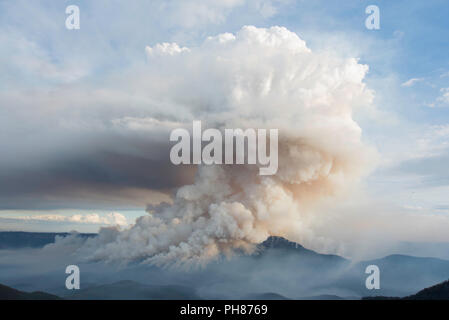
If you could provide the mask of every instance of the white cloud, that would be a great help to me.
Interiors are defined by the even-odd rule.
[[[449,106],[449,87],[447,88],[442,88],[440,89],[441,95],[437,98],[437,102],[445,106]]]
[[[401,84],[401,86],[406,87],[410,87],[417,83],[418,82],[425,80],[422,78],[412,78],[410,79],[405,82]]]
[[[199,26],[218,24],[225,22],[229,15],[241,8],[245,9],[249,13],[257,14],[265,18],[273,17],[278,11],[279,7],[289,2],[288,0],[199,0],[164,0],[157,7],[161,14],[165,14],[165,19],[173,26],[180,26],[184,28],[193,28]]]
[[[0,56],[1,57],[9,60],[7,65],[0,64],[0,70],[6,73],[18,73],[46,81],[54,81],[64,83],[72,82],[80,79],[88,75],[90,71],[89,65],[76,59],[61,62],[54,58],[49,51],[45,49],[38,43],[27,38],[18,31],[4,30],[0,30],[0,45],[4,49]]]
[[[105,225],[109,226],[113,225],[124,226],[128,225],[128,222],[125,216],[119,213],[114,212],[101,216],[95,213],[89,214],[75,214],[70,216],[66,216],[58,214],[31,215],[27,216],[14,216],[14,219],[20,220],[31,221],[40,221],[63,222],[76,223]]]
[[[441,88],[440,90],[440,94],[433,102],[429,103],[426,104],[426,106],[430,108],[441,107],[445,107],[449,106],[449,87],[447,88]]]
[[[161,43],[163,44],[158,44],[153,48],[152,48],[148,46],[145,48],[145,50],[148,56],[159,55],[166,55],[164,54],[173,55],[178,54],[184,52],[189,52],[189,49],[186,47],[181,47],[176,43]]]
[[[424,125],[413,129],[409,129],[404,133],[404,137],[399,135],[390,137],[388,141],[391,145],[389,149],[385,150],[382,155],[382,164],[386,167],[394,167],[399,165],[403,162],[413,160],[437,157],[446,154],[449,149],[449,125]]]
[[[393,32],[393,36],[397,39],[402,39],[404,36],[405,34],[406,33],[400,30],[396,30]]]

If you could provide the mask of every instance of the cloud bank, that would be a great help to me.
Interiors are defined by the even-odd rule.
[[[119,213],[114,212],[104,215],[106,216],[101,216],[95,213],[89,214],[75,214],[70,216],[66,216],[57,214],[31,215],[32,216],[15,216],[14,219],[30,221],[41,221],[64,222],[82,223],[91,224],[110,225],[114,225],[123,226],[128,224],[127,220],[125,216]]]

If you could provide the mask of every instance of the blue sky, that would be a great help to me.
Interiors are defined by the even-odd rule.
[[[180,46],[195,47],[208,36],[226,32],[236,33],[245,24],[259,27],[284,26],[297,33],[314,52],[330,50],[343,56],[354,57],[370,68],[365,81],[375,93],[374,109],[354,115],[363,130],[363,139],[379,151],[378,167],[364,180],[362,188],[371,199],[363,204],[348,204],[359,211],[376,203],[382,210],[398,212],[397,224],[415,215],[431,221],[435,215],[449,217],[449,173],[447,167],[449,152],[449,5],[446,1],[320,1],[260,0],[248,2],[243,0],[213,1],[132,1],[0,1],[0,142],[5,153],[0,163],[4,185],[1,189],[0,229],[54,230],[58,227],[38,220],[26,225],[16,218],[39,216],[48,213],[70,217],[77,214],[120,212],[131,222],[144,211],[147,204],[167,199],[171,189],[182,184],[175,172],[167,182],[158,176],[152,186],[131,169],[142,164],[138,158],[128,167],[129,175],[114,175],[98,168],[105,162],[121,167],[105,153],[95,164],[87,160],[89,155],[96,156],[97,147],[83,148],[86,158],[78,158],[83,139],[91,139],[89,128],[82,133],[71,131],[69,124],[62,130],[51,125],[61,116],[95,122],[100,127],[105,126],[105,131],[95,136],[101,139],[107,128],[106,119],[110,115],[123,115],[119,109],[108,105],[92,108],[78,107],[79,97],[72,96],[71,90],[88,88],[93,92],[111,84],[122,75],[133,76],[132,71],[145,61],[145,46],[163,42],[177,42]],[[121,143],[119,154],[139,152],[139,136],[132,145],[119,133],[100,141],[105,150],[109,144]],[[65,6],[78,4],[81,14],[81,29],[73,32],[65,28]],[[380,30],[365,29],[365,7],[373,4],[380,8]],[[64,230],[92,231],[102,224],[72,224],[69,219],[59,226]],[[440,234],[433,236],[430,230],[434,222],[428,222],[429,228],[417,234],[417,241],[449,241]],[[134,116],[143,115],[137,100],[129,102],[129,113]],[[74,106],[64,114],[58,114],[58,100]],[[159,158],[145,155],[156,167]],[[89,106],[89,96],[80,98]],[[47,93],[45,99],[39,96],[43,92]]]

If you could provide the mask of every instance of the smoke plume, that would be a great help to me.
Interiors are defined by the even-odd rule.
[[[101,230],[99,237],[88,240],[80,250],[87,252],[90,259],[113,261],[140,261],[160,265],[166,265],[207,262],[221,254],[231,254],[237,249],[248,252],[272,234],[303,243],[332,241],[314,233],[313,226],[325,213],[317,211],[317,205],[322,199],[336,195],[357,181],[370,166],[373,151],[361,143],[361,129],[352,117],[353,111],[371,103],[372,93],[362,81],[369,67],[358,63],[355,58],[342,58],[327,52],[314,52],[294,33],[282,27],[260,28],[245,26],[234,35],[229,33],[207,38],[200,46],[192,48],[181,47],[175,43],[165,43],[146,48],[148,66],[142,79],[155,104],[172,107],[178,111],[169,118],[144,122],[150,125],[156,121],[172,126],[176,123],[187,126],[194,120],[201,120],[210,128],[275,128],[279,130],[279,170],[274,176],[260,176],[256,165],[221,165],[199,166],[193,184],[183,186],[177,190],[172,203],[151,207],[147,215],[139,218],[130,228],[123,230],[107,228]],[[142,123],[141,119],[127,118],[128,122]]]

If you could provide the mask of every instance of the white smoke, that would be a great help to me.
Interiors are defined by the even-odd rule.
[[[282,27],[273,27],[268,29],[245,26],[235,35],[227,33],[208,38],[200,47],[184,48],[174,43],[147,47],[149,69],[144,78],[147,93],[162,106],[175,106],[177,118],[169,121],[188,124],[195,119],[201,120],[211,128],[279,128],[279,169],[275,176],[259,176],[257,167],[249,165],[199,166],[195,182],[178,189],[172,203],[156,207],[127,230],[102,229],[98,238],[88,240],[81,250],[86,250],[89,258],[120,262],[137,260],[160,265],[207,262],[222,253],[229,254],[238,248],[248,251],[272,234],[304,243],[332,241],[314,233],[313,226],[323,213],[317,212],[315,206],[321,199],[337,194],[358,180],[370,165],[373,151],[361,143],[361,129],[352,117],[353,109],[370,105],[373,93],[364,86],[363,79],[369,67],[359,64],[355,58],[345,59],[327,53],[313,53],[296,34]]]

